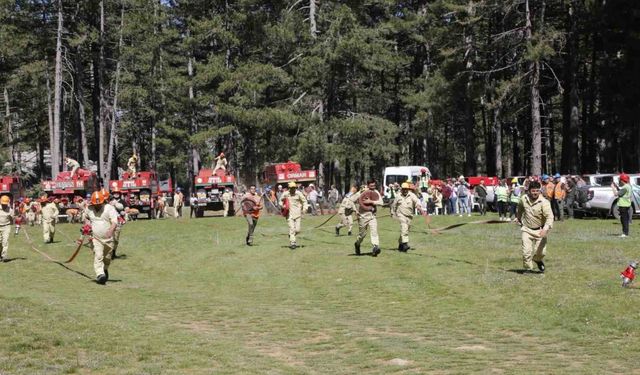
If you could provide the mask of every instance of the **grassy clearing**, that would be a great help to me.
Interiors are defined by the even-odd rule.
[[[420,219],[415,220],[409,255],[396,252],[399,225],[388,217],[379,221],[383,252],[378,258],[352,256],[354,237],[334,237],[333,227],[309,231],[328,217],[304,218],[300,244],[305,246],[293,252],[287,248],[286,223],[279,217],[264,217],[258,225],[254,247],[244,247],[246,224],[242,218],[213,218],[142,221],[127,224],[123,232],[120,253],[127,257],[114,261],[110,273],[113,280],[105,287],[48,261],[29,249],[23,235],[11,242],[10,257],[18,259],[0,266],[0,374],[70,373],[95,374],[227,374],[250,373],[280,374],[415,373],[630,373],[640,368],[637,352],[640,342],[638,330],[640,291],[620,289],[618,275],[630,259],[638,258],[640,231],[636,222],[632,225],[632,238],[618,239],[620,225],[611,220],[583,220],[559,223],[551,235],[546,275],[521,275],[514,271],[520,270],[519,231],[512,225],[466,225],[436,236],[425,234],[426,224]],[[38,247],[59,260],[67,258],[73,250],[71,238],[77,236],[79,225],[59,225],[58,243],[43,246],[39,228],[28,228]],[[70,267],[93,277],[91,253],[85,249]],[[479,219],[434,217],[432,227]]]

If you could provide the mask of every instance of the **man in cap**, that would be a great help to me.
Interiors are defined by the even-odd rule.
[[[567,189],[566,184],[560,174],[556,173],[554,176],[553,200],[551,201],[555,219],[561,221],[564,219],[564,205],[566,194]]]
[[[523,256],[523,265],[526,271],[533,271],[533,263],[535,263],[540,272],[545,272],[545,266],[543,259],[546,254],[546,249],[548,232],[552,229],[554,217],[549,201],[541,196],[541,186],[539,182],[535,181],[529,183],[529,189],[519,202],[516,216],[518,224],[521,225],[521,244]]]
[[[340,215],[341,219],[340,223],[337,224],[335,228],[336,236],[339,236],[339,232],[341,228],[347,226],[348,228],[348,233],[349,237],[352,233],[353,221],[353,214],[356,208],[355,203],[350,199],[357,191],[357,186],[353,185],[350,189],[349,193],[344,197],[338,209],[338,214]]]
[[[45,243],[52,243],[54,239],[55,231],[55,225],[58,219],[59,211],[53,197],[48,198],[44,196],[40,199],[43,206],[41,213],[42,217],[43,237]]]
[[[623,173],[619,177],[620,186],[619,187],[614,183],[611,184],[614,194],[619,198],[617,202],[621,224],[622,224],[622,233],[619,237],[624,238],[629,236],[629,229],[630,211],[632,204],[632,189],[629,183],[629,176]]]
[[[223,213],[223,217],[227,217],[229,212],[229,204],[233,197],[231,190],[227,187],[225,187],[223,195],[222,193]],[[255,193],[255,186],[253,186],[254,190]]]
[[[297,249],[296,235],[301,231],[301,220],[303,213],[307,211],[308,207],[307,201],[303,193],[297,190],[297,185],[294,181],[288,183],[288,190],[282,194],[280,202],[281,207],[285,207],[285,201],[288,202],[289,210],[287,220],[289,228],[289,233],[290,249]]]
[[[108,269],[113,254],[114,242],[114,236],[118,223],[118,214],[114,206],[106,203],[104,195],[99,191],[92,193],[89,205],[86,211],[86,216],[85,223],[91,226],[94,255],[94,268],[97,283],[103,285],[108,281],[109,277]]]
[[[252,246],[253,240],[253,235],[259,219],[260,213],[263,207],[261,200],[262,197],[258,194],[257,194],[255,185],[251,185],[248,192],[243,196],[242,201],[243,214],[247,220],[248,226],[248,230],[246,238],[246,243],[248,246]]]
[[[358,216],[359,232],[357,240],[354,245],[356,254],[360,256],[360,250],[361,244],[366,235],[368,229],[370,232],[371,243],[372,245],[372,256],[376,257],[381,251],[379,245],[379,239],[377,229],[376,206],[380,206],[384,204],[381,196],[377,190],[377,183],[373,178],[367,182],[367,189],[359,194],[355,194],[350,198],[354,203],[358,201]]]
[[[215,166],[213,170],[213,174],[216,174],[216,171],[220,169],[221,171],[222,169],[224,173],[226,173],[227,159],[226,161],[225,155],[222,151],[214,160],[216,162]]]
[[[11,201],[9,196],[3,195],[0,199],[0,247],[1,245],[0,254],[0,262],[8,262],[8,253],[9,239],[11,231],[11,225],[14,219],[14,212],[11,208]]]
[[[128,159],[127,166],[127,174],[128,172],[130,178],[134,179],[137,173],[137,169],[138,157],[135,152],[134,152],[132,156]]]
[[[309,191],[307,195],[308,203],[311,209],[311,214],[314,216],[318,215],[317,214],[317,209],[318,193],[316,189],[315,188],[314,184],[309,184]]]
[[[486,204],[487,190],[484,179],[481,179],[480,184],[476,186],[475,186],[474,190],[476,198],[476,200],[479,206],[479,212],[481,216],[485,216],[486,214]]]
[[[400,227],[401,231],[398,250],[401,252],[407,252],[410,248],[409,243],[409,233],[412,220],[416,209],[420,214],[424,213],[421,207],[420,201],[416,195],[411,191],[411,185],[408,181],[401,184],[401,194],[397,196],[393,203],[392,210],[391,210],[400,222]]]
[[[118,214],[117,225],[114,231],[113,236],[113,245],[112,258],[117,258],[117,250],[119,243],[120,236],[122,228],[126,222],[125,217],[125,209],[124,202],[121,198],[120,192],[116,190],[111,196],[108,200],[109,205],[113,206]],[[107,196],[105,196],[105,201],[107,201]]]
[[[80,164],[75,160],[69,157],[70,156],[65,156],[65,161],[67,168],[71,170],[70,178],[73,179],[76,177],[77,172],[80,167]]]
[[[174,216],[177,219],[181,217],[182,217],[182,210],[184,202],[184,197],[182,193],[181,188],[177,188],[173,198]]]

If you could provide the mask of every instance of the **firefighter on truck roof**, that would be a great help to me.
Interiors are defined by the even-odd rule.
[[[76,177],[78,169],[80,168],[80,164],[75,160],[67,156],[65,156],[65,161],[67,168],[71,170],[70,178],[73,179]]]
[[[213,169],[213,174],[215,174],[218,169],[222,170],[226,173],[227,159],[226,161],[225,155],[222,151],[214,160],[216,163],[214,168]]]
[[[138,156],[134,152],[132,156],[128,159],[127,166],[127,172],[130,176],[130,178],[135,178],[137,171]]]

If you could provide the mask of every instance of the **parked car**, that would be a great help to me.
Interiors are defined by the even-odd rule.
[[[612,216],[619,220],[619,215],[617,203],[618,198],[614,193],[611,187],[611,183],[619,184],[619,175],[590,175],[590,180],[584,179],[596,185],[586,185],[580,188],[578,192],[578,196],[576,201],[577,209],[587,213],[604,217],[608,217]],[[640,174],[630,175],[630,182],[633,194],[632,201],[632,212],[636,215],[640,214]]]

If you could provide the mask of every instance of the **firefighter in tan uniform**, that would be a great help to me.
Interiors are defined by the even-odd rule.
[[[372,247],[372,256],[376,257],[381,251],[379,245],[379,238],[377,230],[376,206],[380,206],[384,204],[382,197],[377,191],[377,184],[375,180],[369,180],[367,183],[367,189],[359,194],[355,194],[351,199],[354,203],[358,201],[358,218],[359,232],[357,240],[354,245],[356,255],[360,255],[360,250],[361,244],[366,236],[367,230],[369,230]],[[367,197],[378,197],[375,200]]]
[[[343,199],[338,209],[338,213],[341,219],[340,223],[337,224],[335,228],[336,236],[340,236],[339,232],[341,228],[347,226],[348,228],[348,236],[352,235],[353,219],[353,214],[356,210],[356,206],[354,202],[350,199],[353,195],[357,193],[357,188],[355,185],[351,187],[350,191]]]
[[[233,197],[231,192],[229,188],[225,188],[224,193],[222,194],[223,212],[223,217],[227,217],[228,216],[229,208],[229,203],[232,199]]]
[[[391,209],[393,216],[397,217],[400,222],[401,233],[399,241],[399,246],[398,250],[402,252],[407,252],[410,248],[409,243],[409,233],[413,217],[416,210],[421,214],[423,214],[419,199],[414,193],[410,191],[412,187],[410,183],[404,182],[401,186],[401,194],[396,197],[392,204],[392,208]]]
[[[213,174],[216,174],[216,171],[219,169],[223,170],[226,175],[226,171],[227,161],[225,157],[225,154],[221,152],[218,157],[217,157],[213,160],[216,162],[215,166],[213,170]]]
[[[297,249],[296,236],[301,230],[301,220],[304,212],[306,212],[308,208],[308,203],[303,193],[297,190],[297,184],[293,181],[288,184],[289,190],[283,193],[280,199],[280,205],[284,206],[286,200],[288,203],[289,210],[287,219],[289,230],[290,249]]]
[[[127,166],[127,173],[129,174],[130,178],[135,178],[135,177],[137,173],[137,167],[138,157],[135,153],[128,159]]]
[[[86,217],[85,224],[90,224],[92,233],[92,240],[94,252],[94,269],[96,276],[96,282],[99,284],[105,284],[108,280],[109,276],[108,269],[112,256],[114,244],[114,234],[118,224],[118,214],[114,206],[106,203],[103,195],[100,191],[96,191],[91,196],[90,203],[86,211]]]
[[[65,162],[67,166],[67,168],[72,171],[71,172],[70,178],[73,179],[76,177],[78,169],[80,168],[80,164],[75,160],[67,156],[65,156]]]
[[[54,239],[55,231],[55,225],[58,219],[59,211],[53,197],[48,199],[45,197],[41,197],[41,202],[43,206],[41,212],[42,217],[43,237],[45,243],[52,243]]]
[[[519,200],[516,216],[517,221],[521,226],[521,232],[523,259],[523,265],[526,271],[533,271],[533,263],[537,263],[536,264],[541,273],[545,271],[545,266],[543,259],[546,254],[547,235],[549,231],[553,226],[554,217],[550,202],[541,195],[541,187],[539,182],[534,181],[529,184],[529,191]]]
[[[174,216],[177,219],[181,217],[182,217],[182,210],[184,202],[184,197],[181,191],[181,188],[177,188],[173,198]]]
[[[14,219],[14,214],[11,205],[10,197],[4,194],[0,199],[0,247],[1,245],[0,254],[0,262],[8,262],[8,253],[9,239],[11,232],[11,225]]]

